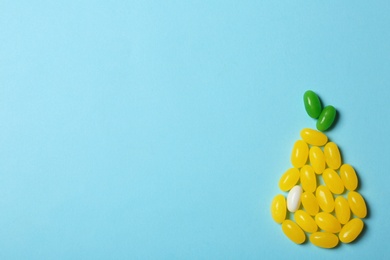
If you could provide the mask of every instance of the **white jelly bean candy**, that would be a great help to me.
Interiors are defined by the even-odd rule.
[[[290,212],[294,212],[297,211],[300,206],[302,190],[302,187],[298,185],[297,185],[293,187],[288,194],[287,199],[287,208]]]

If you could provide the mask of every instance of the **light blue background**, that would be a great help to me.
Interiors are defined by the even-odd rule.
[[[6,1],[0,3],[0,259],[263,259],[282,258],[382,259],[389,256],[389,186],[390,52],[390,1],[56,1]],[[319,249],[309,243],[299,246],[288,240],[271,217],[269,209],[272,198],[279,192],[278,183],[281,174],[290,167],[290,151],[302,128],[316,126],[303,110],[302,95],[307,88],[316,91],[325,103],[335,105],[341,118],[328,136],[341,147],[344,161],[356,166],[361,184],[360,191],[366,199],[370,210],[366,231],[357,243],[341,246],[334,250]]]

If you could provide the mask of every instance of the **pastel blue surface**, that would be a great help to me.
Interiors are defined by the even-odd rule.
[[[390,1],[91,1],[7,1],[0,1],[0,259],[281,259],[322,259],[386,259],[389,255],[389,190],[390,175],[387,163],[389,155],[390,99]],[[359,191],[367,200],[369,211],[364,234],[356,243],[341,246],[334,250],[320,249],[309,243],[299,246],[288,240],[271,217],[269,208],[273,197],[280,192],[278,185],[279,178],[290,166],[290,152],[302,128],[316,126],[304,111],[302,96],[306,89],[316,90],[324,103],[334,105],[341,114],[337,124],[327,135],[341,147],[344,161],[355,166],[361,183]]]

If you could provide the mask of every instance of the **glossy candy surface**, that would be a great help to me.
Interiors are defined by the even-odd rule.
[[[319,98],[317,94],[314,92],[310,90],[309,90],[304,93],[304,103],[305,109],[308,115],[313,118],[316,119],[320,116],[322,110],[322,106]]]
[[[289,239],[298,244],[302,244],[306,239],[306,236],[304,232],[296,223],[291,220],[286,219],[282,224],[282,229],[284,233]]]
[[[279,184],[280,189],[284,191],[289,191],[292,187],[296,185],[300,177],[300,171],[296,168],[290,168],[284,173],[280,179]]]
[[[340,196],[337,196],[335,200],[335,214],[337,218],[341,224],[346,224],[350,219],[351,213],[350,208],[348,202],[344,197]]]
[[[350,208],[354,215],[355,215],[360,218],[365,218],[367,214],[367,209],[366,204],[364,199],[358,192],[354,191],[350,191],[348,194],[348,201]]]
[[[317,187],[316,193],[316,197],[319,205],[322,210],[329,213],[333,211],[334,209],[334,199],[332,194],[328,188],[325,186],[321,185]]]
[[[339,238],[341,242],[345,243],[349,243],[355,240],[359,235],[362,231],[364,226],[364,222],[360,219],[358,218],[354,218],[346,224],[344,225],[339,234]]]
[[[272,202],[271,207],[271,214],[274,221],[280,224],[281,223],[285,220],[286,216],[286,201],[284,196],[280,194],[276,196],[275,197]]]
[[[307,232],[312,233],[316,232],[318,228],[316,223],[314,219],[306,212],[302,210],[295,211],[294,218],[296,222],[303,230]]]
[[[287,209],[291,212],[295,212],[299,208],[301,201],[302,187],[298,185],[295,185],[290,191],[287,196]]]
[[[309,240],[310,238],[311,243],[312,243],[317,246],[323,248],[333,248],[337,245],[339,241],[338,237],[334,234],[327,232],[316,232],[312,234],[311,234]]]
[[[322,174],[326,167],[325,156],[323,152],[320,148],[316,146],[312,146],[309,151],[309,157],[310,163],[313,168],[313,169],[316,174]]]
[[[313,193],[309,192],[304,192],[301,196],[301,201],[303,206],[307,213],[308,213],[312,216],[315,216],[319,211],[319,206],[317,200],[317,199]]]
[[[328,168],[323,172],[322,176],[326,185],[332,193],[336,194],[340,194],[343,193],[344,189],[344,185],[340,177],[337,173],[337,172],[332,169]]]
[[[343,164],[340,168],[340,176],[347,190],[348,190],[352,191],[356,189],[358,185],[358,179],[356,173],[354,169],[351,165],[347,164]]]
[[[336,117],[336,109],[332,106],[326,106],[322,111],[319,117],[316,125],[318,130],[323,131],[325,131],[329,129],[332,125]]]
[[[286,197],[279,194],[272,201],[271,210],[274,221],[281,224],[284,234],[295,243],[300,244],[305,242],[307,233],[310,237],[311,243],[322,248],[335,248],[340,242],[349,243],[355,240],[361,233],[364,227],[364,223],[360,218],[367,217],[367,208],[364,198],[358,193],[354,191],[358,186],[358,180],[355,170],[351,165],[343,163],[338,145],[334,142],[330,141],[324,132],[332,127],[337,116],[337,110],[332,106],[327,106],[323,109],[318,96],[312,91],[307,91],[304,95],[305,108],[310,117],[317,119],[317,130],[305,128],[300,131],[301,139],[294,143],[290,158],[293,167],[287,170],[279,180],[279,188],[283,191],[288,192]]]
[[[317,185],[316,176],[313,169],[310,165],[306,165],[302,167],[300,171],[300,180],[303,190],[310,192],[315,192]]]
[[[307,128],[303,128],[305,129],[301,130],[300,135],[305,142],[311,145],[318,146],[323,146],[327,143],[328,139],[326,135],[319,131],[313,129]]]
[[[306,164],[308,158],[309,150],[308,146],[303,140],[300,140],[296,141],[293,147],[291,158],[292,165],[297,168],[300,168]]]
[[[324,152],[326,163],[329,167],[330,168],[335,170],[339,168],[341,164],[341,157],[339,149],[337,145],[333,142],[329,142],[325,145],[324,150]]]
[[[334,216],[329,213],[323,212],[319,212],[315,217],[315,221],[320,228],[325,231],[333,233],[337,233],[340,232],[341,228],[341,225],[339,221]]]

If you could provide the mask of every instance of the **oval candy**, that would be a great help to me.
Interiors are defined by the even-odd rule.
[[[287,196],[287,208],[290,212],[294,212],[297,211],[300,205],[301,201],[302,187],[298,185],[296,185],[290,190]]]
[[[359,218],[355,218],[351,220],[346,224],[344,225],[339,234],[339,238],[341,242],[345,243],[349,243],[355,240],[359,235],[362,231],[364,226],[364,222],[360,219]]]
[[[271,214],[274,221],[280,224],[281,223],[285,220],[286,216],[286,201],[284,196],[280,194],[278,195],[276,195],[272,202],[271,207]]]
[[[326,185],[332,193],[337,194],[342,194],[344,190],[344,185],[340,177],[337,173],[337,172],[332,169],[328,168],[323,172],[322,176],[324,181]]]
[[[325,186],[321,185],[317,187],[316,193],[316,197],[319,205],[322,210],[329,213],[333,211],[334,209],[334,199],[332,194],[328,188]]]
[[[326,106],[322,111],[317,121],[317,123],[316,125],[318,130],[323,131],[325,131],[329,129],[332,125],[336,117],[336,109],[332,106]]]
[[[339,221],[334,216],[329,213],[325,212],[319,212],[315,217],[315,221],[318,226],[323,230],[327,232],[333,233],[337,233],[340,232],[341,228],[341,225]]]
[[[302,210],[297,210],[294,215],[295,222],[302,228],[305,232],[312,233],[316,232],[318,228],[316,223],[314,219],[306,212]]]
[[[301,201],[303,206],[307,213],[308,213],[312,216],[315,216],[319,211],[319,206],[316,198],[313,193],[309,192],[304,192],[301,196]]]
[[[313,168],[315,173],[318,174],[322,174],[325,169],[326,165],[325,160],[325,156],[323,152],[320,148],[316,146],[312,146],[309,151],[309,157],[310,163]]]
[[[324,150],[325,159],[326,163],[329,167],[330,168],[335,170],[339,168],[341,164],[341,157],[339,149],[337,145],[333,142],[329,142],[325,145]]]
[[[335,200],[335,214],[340,223],[344,225],[345,224],[350,220],[351,213],[350,208],[348,202],[344,197],[340,196],[337,196]]]
[[[301,244],[306,240],[306,236],[302,229],[294,222],[292,220],[286,219],[282,224],[282,229],[285,235],[291,240],[297,244]]]
[[[309,149],[307,144],[302,140],[297,140],[299,141],[296,141],[293,147],[291,158],[292,165],[297,168],[300,168],[306,164],[308,157]]]
[[[328,139],[328,137],[323,133],[319,131],[313,129],[307,128],[305,128],[301,130],[300,135],[305,142],[311,145],[318,146],[323,146],[327,143]]]
[[[312,234],[311,234],[309,238],[311,242],[312,243],[317,246],[323,248],[333,248],[337,245],[339,241],[338,237],[334,234],[327,232],[316,232]]]
[[[358,192],[354,191],[350,191],[348,194],[348,203],[353,214],[360,218],[365,218],[367,214],[367,209],[366,204],[364,199]]]
[[[316,176],[313,169],[310,165],[305,165],[301,168],[300,173],[300,180],[303,190],[310,192],[315,192],[317,185]]]
[[[358,185],[358,179],[356,173],[354,169],[351,165],[347,164],[343,164],[340,168],[340,176],[347,190],[348,190],[352,191],[356,189]]]
[[[305,109],[308,115],[313,118],[316,119],[320,116],[322,108],[320,100],[317,94],[314,92],[310,90],[309,90],[304,93],[304,98],[303,96]]]
[[[292,187],[296,185],[300,177],[300,171],[296,168],[290,168],[284,173],[280,179],[279,184],[280,189],[284,191],[289,191]]]

